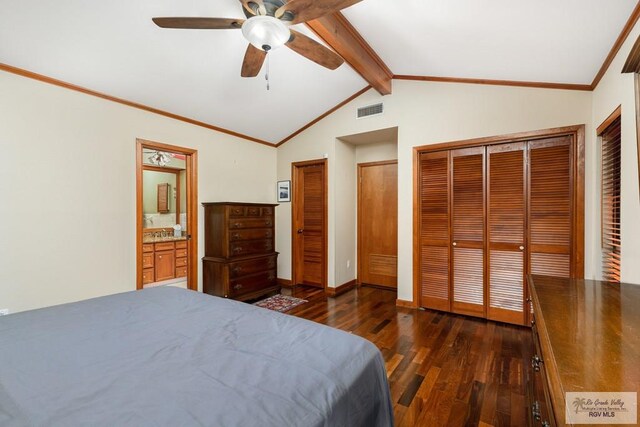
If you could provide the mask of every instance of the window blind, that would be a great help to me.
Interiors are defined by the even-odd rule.
[[[601,133],[602,147],[602,248],[603,276],[606,281],[620,282],[620,258],[621,238],[620,232],[621,194],[621,121],[619,116]]]

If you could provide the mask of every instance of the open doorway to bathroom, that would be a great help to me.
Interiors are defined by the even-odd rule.
[[[138,139],[136,149],[136,184],[137,206],[136,214],[137,234],[136,239],[137,249],[136,288],[141,289],[154,286],[171,285],[197,290],[197,150]]]

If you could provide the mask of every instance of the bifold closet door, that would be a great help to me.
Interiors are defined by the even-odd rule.
[[[572,191],[573,169],[573,147],[571,135],[533,141],[529,142],[530,171],[529,178],[529,269],[530,273],[551,276],[572,277],[571,249],[572,245],[572,223],[573,207]]]
[[[487,146],[487,168],[488,172],[487,185],[488,277],[488,307],[487,318],[494,320],[520,324],[525,324],[525,304],[526,294],[525,289],[526,209],[526,142]]]
[[[419,242],[419,278],[421,297],[421,303],[423,307],[447,311],[451,310],[450,303],[449,281],[450,273],[450,226],[449,203],[449,152],[443,152],[421,153],[419,161],[419,183],[420,187],[419,198],[420,219]]]
[[[452,264],[452,311],[457,313],[485,317],[484,257],[485,247],[485,226],[484,222],[485,212],[485,182],[484,178],[485,160],[485,147],[451,150],[451,194],[452,250],[451,254]]]

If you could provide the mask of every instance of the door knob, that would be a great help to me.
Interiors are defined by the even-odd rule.
[[[304,230],[302,229],[298,229],[297,232],[298,234],[302,234]]]

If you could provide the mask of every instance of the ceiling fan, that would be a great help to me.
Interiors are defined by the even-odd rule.
[[[287,2],[283,0],[240,0],[246,19],[193,17],[161,17],[153,18],[153,22],[161,28],[190,29],[241,29],[244,36],[249,42],[244,58],[241,73],[241,77],[256,77],[260,71],[269,51],[284,45],[301,55],[320,65],[332,70],[338,68],[344,61],[340,56],[324,46],[290,27],[290,26],[319,18],[327,14],[335,12],[357,3],[362,0],[291,0]]]

